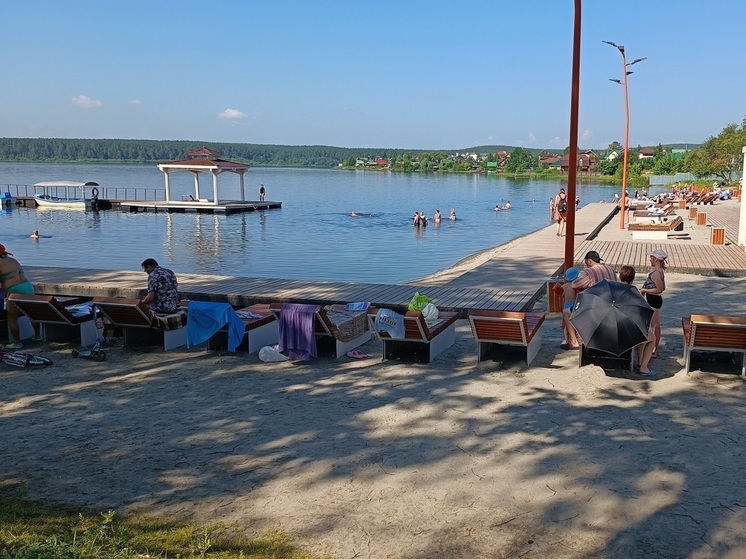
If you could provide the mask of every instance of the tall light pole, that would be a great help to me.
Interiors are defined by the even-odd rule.
[[[636,59],[628,64],[626,61],[625,47],[609,41],[601,41],[618,49],[622,57],[622,80],[614,79],[609,80],[624,86],[625,106],[625,139],[623,155],[622,186],[621,202],[620,221],[620,229],[625,229],[626,210],[627,200],[627,171],[628,167],[629,135],[630,120],[629,113],[628,82],[628,76],[634,72],[628,70],[628,67],[647,59],[645,57]]]

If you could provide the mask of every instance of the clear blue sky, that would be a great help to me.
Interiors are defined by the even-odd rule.
[[[275,144],[436,149],[458,149],[487,143],[563,149],[568,144],[574,2],[570,0],[441,2],[389,1],[362,3],[335,1],[244,0],[202,1],[0,0],[3,80],[0,90],[0,136],[159,139]],[[746,117],[746,57],[742,29],[746,16],[746,1],[632,0],[625,2],[583,1],[580,119],[580,147],[605,148],[611,141],[624,141],[624,88],[608,80],[622,77],[621,54],[602,39],[626,46],[628,60],[647,56],[630,77],[631,146],[699,142]]]

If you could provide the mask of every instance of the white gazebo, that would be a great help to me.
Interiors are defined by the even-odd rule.
[[[171,203],[170,176],[171,172],[186,171],[193,173],[194,177],[194,194],[192,202],[199,204],[219,205],[218,184],[218,177],[221,173],[228,172],[238,173],[240,180],[240,201],[245,201],[244,176],[249,169],[250,165],[225,160],[220,158],[220,152],[204,147],[186,153],[187,159],[162,163],[157,166],[165,174],[165,194],[167,203]],[[212,200],[201,198],[200,193],[200,177],[201,173],[208,173],[212,175],[212,185],[213,195]],[[185,202],[178,201],[181,205]]]

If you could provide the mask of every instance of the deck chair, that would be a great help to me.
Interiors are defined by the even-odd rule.
[[[333,340],[335,345],[335,357],[339,358],[354,349],[365,343],[371,339],[371,333],[369,329],[365,311],[346,311],[344,305],[330,305],[323,307],[316,305],[315,314],[314,332],[317,339],[324,338],[329,338]],[[270,304],[270,309],[282,322],[282,304]]]
[[[11,294],[7,297],[9,303],[14,305],[34,323],[39,325],[39,336],[45,341],[49,341],[79,337],[82,346],[93,345],[97,340],[97,334],[95,322],[95,310],[93,306],[79,298],[62,297],[58,298],[50,295],[33,295]]]
[[[96,297],[92,300],[103,316],[112,326],[121,329],[124,345],[151,342],[155,333],[162,333],[164,350],[166,351],[186,345],[187,339],[187,313],[182,310],[170,315],[160,315],[152,312],[147,304],[142,303],[139,299]]]
[[[380,309],[371,307],[366,311],[370,328],[382,342],[382,360],[390,359],[397,355],[413,356],[418,362],[429,363],[439,354],[453,345],[456,337],[455,330],[458,313],[440,311],[438,320],[429,326],[422,313],[418,311],[408,311],[400,317],[404,329],[402,337],[393,338],[387,330],[376,327],[376,318],[379,312],[390,312],[392,309]]]

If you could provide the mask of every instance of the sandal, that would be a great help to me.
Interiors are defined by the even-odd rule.
[[[653,377],[657,376],[657,372],[651,369],[647,372],[641,372],[637,371],[640,376],[649,377]]]
[[[347,357],[355,359],[362,359],[367,357],[367,354],[366,354],[360,350],[354,350],[346,353]]]
[[[19,342],[14,342],[16,343],[8,343],[4,345],[4,349],[9,350],[19,350],[23,348],[23,344]]]

